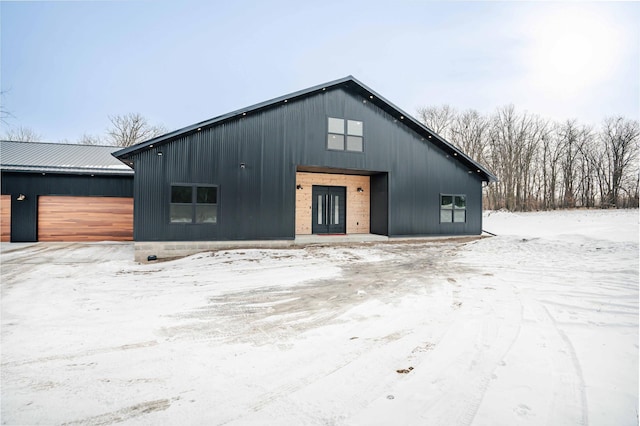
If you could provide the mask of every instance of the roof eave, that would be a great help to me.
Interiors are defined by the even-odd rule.
[[[77,168],[51,167],[26,166],[10,165],[0,165],[0,171],[5,172],[32,173],[70,174],[95,175],[113,176],[116,175],[127,176],[131,176],[134,174],[134,170],[115,169],[111,170],[107,169]]]

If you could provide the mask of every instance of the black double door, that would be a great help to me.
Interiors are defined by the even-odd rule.
[[[346,188],[337,186],[318,186],[314,185],[312,188],[312,234],[342,234],[346,233]]]

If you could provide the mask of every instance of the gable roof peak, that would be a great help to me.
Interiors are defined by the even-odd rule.
[[[124,162],[130,163],[127,159],[132,155],[148,148],[169,142],[174,139],[192,133],[197,133],[204,129],[247,114],[256,111],[274,107],[292,100],[311,96],[331,88],[344,87],[362,96],[364,100],[371,102],[395,118],[402,121],[405,125],[468,166],[471,170],[480,174],[485,181],[493,182],[499,180],[491,172],[469,157],[456,147],[441,137],[435,132],[367,86],[352,75],[348,76],[285,95],[203,121],[132,146],[113,153],[114,156]]]

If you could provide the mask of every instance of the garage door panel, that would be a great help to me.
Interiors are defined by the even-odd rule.
[[[133,199],[116,197],[82,197],[60,196],[40,196],[38,202],[38,241],[101,241],[105,240],[120,241],[128,241],[133,239]]]

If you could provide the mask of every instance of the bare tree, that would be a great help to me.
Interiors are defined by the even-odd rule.
[[[0,123],[7,124],[7,120],[8,118],[13,116],[10,111],[6,108],[4,101],[4,96],[6,92],[7,91],[0,91]]]
[[[600,163],[599,155],[597,150],[595,137],[592,129],[585,126],[582,131],[581,141],[578,152],[578,165],[579,177],[578,181],[579,205],[582,207],[596,207],[597,189],[596,185],[597,175],[597,170]]]
[[[16,128],[10,128],[5,131],[4,138],[5,140],[23,142],[34,142],[41,141],[42,136],[31,129],[26,127],[21,126]]]
[[[428,127],[439,135],[446,139],[450,139],[450,131],[457,113],[453,108],[446,104],[438,107],[421,107],[417,109],[418,119]]]
[[[591,129],[587,127],[579,125],[576,120],[568,120],[557,127],[557,135],[560,152],[559,163],[562,174],[562,185],[560,197],[560,205],[564,208],[568,208],[577,207],[579,198],[578,195],[579,189],[588,190],[591,186],[590,167],[584,167],[589,164],[585,160],[585,156],[590,157],[593,146],[590,142],[592,139]],[[580,204],[586,200],[582,195]]]
[[[83,145],[105,145],[107,144],[102,137],[95,135],[84,133],[78,141],[77,143]]]
[[[489,119],[474,110],[470,109],[460,114],[456,114],[452,122],[450,130],[450,141],[473,159],[482,164],[486,163],[485,157],[487,153],[488,147],[487,139],[489,126]]]
[[[602,147],[602,160],[597,172],[601,191],[601,201],[602,207],[622,207],[619,203],[621,193],[626,191],[624,184],[630,180],[630,172],[632,173],[631,182],[635,183],[635,177],[637,173],[637,166],[638,148],[640,133],[640,125],[638,121],[626,119],[622,117],[612,117],[605,119],[600,136]]]
[[[492,119],[489,134],[489,140],[491,152],[489,166],[497,173],[501,180],[491,190],[493,208],[504,208],[515,211],[528,210],[534,208],[532,204],[533,196],[536,192],[536,185],[539,185],[538,171],[536,167],[540,144],[548,134],[548,124],[536,116],[516,113],[514,105],[508,105],[497,110]]]
[[[166,132],[165,127],[150,125],[145,117],[138,113],[128,113],[130,114],[109,116],[109,120],[111,121],[112,127],[107,130],[108,143],[117,146],[127,147],[150,139],[160,135]]]
[[[562,146],[555,134],[551,137],[545,138],[542,145],[542,160],[540,166],[542,170],[542,176],[543,194],[542,207],[545,209],[556,209],[557,188],[559,177],[559,161],[562,155]]]

